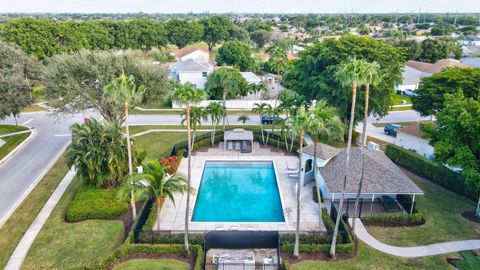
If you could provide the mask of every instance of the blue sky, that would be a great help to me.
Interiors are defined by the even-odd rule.
[[[110,13],[141,12],[154,13],[193,12],[197,13],[206,11],[215,12],[257,12],[280,13],[331,13],[360,12],[366,13],[397,12],[418,12],[420,8],[424,11],[431,12],[455,12],[458,8],[458,12],[480,12],[480,0],[216,0],[98,0],[0,0],[0,12],[80,12],[91,13],[95,12]]]

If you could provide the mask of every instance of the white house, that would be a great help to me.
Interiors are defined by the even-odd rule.
[[[202,63],[209,63],[209,53],[207,49],[186,47],[186,48],[179,49],[171,52],[170,54],[175,57],[176,61],[193,60]]]
[[[397,129],[397,135],[395,141],[395,145],[399,146],[417,153],[425,157],[430,159],[434,157],[434,149],[429,143],[430,139],[423,138],[423,133],[420,128],[418,123],[409,125]]]
[[[248,84],[258,84],[262,83],[262,79],[252,72],[240,72],[243,78],[246,80]]]
[[[172,64],[169,69],[169,77],[183,83],[189,82],[189,83],[193,84],[196,88],[203,89],[207,80],[207,77],[213,72],[213,67],[207,63],[198,62],[191,59],[187,59]]]
[[[406,66],[405,69],[402,74],[403,79],[401,84],[395,86],[395,90],[405,92],[403,91],[409,90],[413,91],[417,89],[423,77],[431,76],[431,73],[426,73],[408,66]]]

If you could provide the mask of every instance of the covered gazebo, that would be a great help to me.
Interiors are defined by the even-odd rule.
[[[225,131],[224,136],[224,146],[225,150],[230,150],[239,151],[243,153],[249,153],[252,151],[253,139],[253,132],[251,131],[246,130],[242,129],[236,129],[229,131]]]

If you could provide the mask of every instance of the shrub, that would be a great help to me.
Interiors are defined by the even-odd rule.
[[[181,156],[168,156],[170,157],[166,157],[159,160],[159,162],[164,168],[167,173],[172,175],[176,173],[177,170],[181,160]]]
[[[418,212],[411,214],[380,214],[376,215],[366,216],[362,218],[363,223],[367,225],[390,226],[413,226],[425,224],[425,220],[422,212]]]
[[[89,219],[112,219],[120,216],[124,213],[128,211],[128,202],[121,200],[117,197],[118,189],[102,189],[86,184],[82,184],[77,191],[74,199],[68,207],[66,214],[66,221],[73,222]]]
[[[330,250],[331,244],[300,244],[299,248],[301,253],[328,253]],[[336,252],[344,254],[353,253],[355,249],[355,244],[356,243],[352,242],[351,243],[343,244],[337,244],[336,247]],[[282,252],[287,253],[292,253],[294,248],[294,244],[285,244],[287,245],[282,245],[281,250]]]
[[[144,230],[139,234],[138,241],[139,243],[160,244],[183,244],[184,238],[184,233],[162,233],[156,232],[152,230]],[[189,240],[190,244],[197,245],[203,245],[205,238],[205,234],[193,233],[189,235]]]
[[[388,144],[386,148],[386,155],[394,162],[421,176],[425,177],[449,190],[474,200],[478,200],[478,194],[470,187],[466,184],[464,176],[451,170],[443,165],[434,162],[422,156],[392,144]]]
[[[315,186],[313,186],[312,189],[313,201],[316,203],[318,203],[318,199],[317,190],[316,192],[317,187]],[[321,199],[322,201],[320,202],[324,203],[324,200],[322,191],[320,188],[319,192],[320,192]]]

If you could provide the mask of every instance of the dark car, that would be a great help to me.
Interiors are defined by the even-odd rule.
[[[384,133],[388,135],[396,137],[397,133],[397,129],[401,127],[401,125],[395,124],[388,124],[384,126]]]
[[[277,121],[281,119],[279,116],[275,115],[262,115],[261,120],[262,125],[268,125],[272,124]]]

